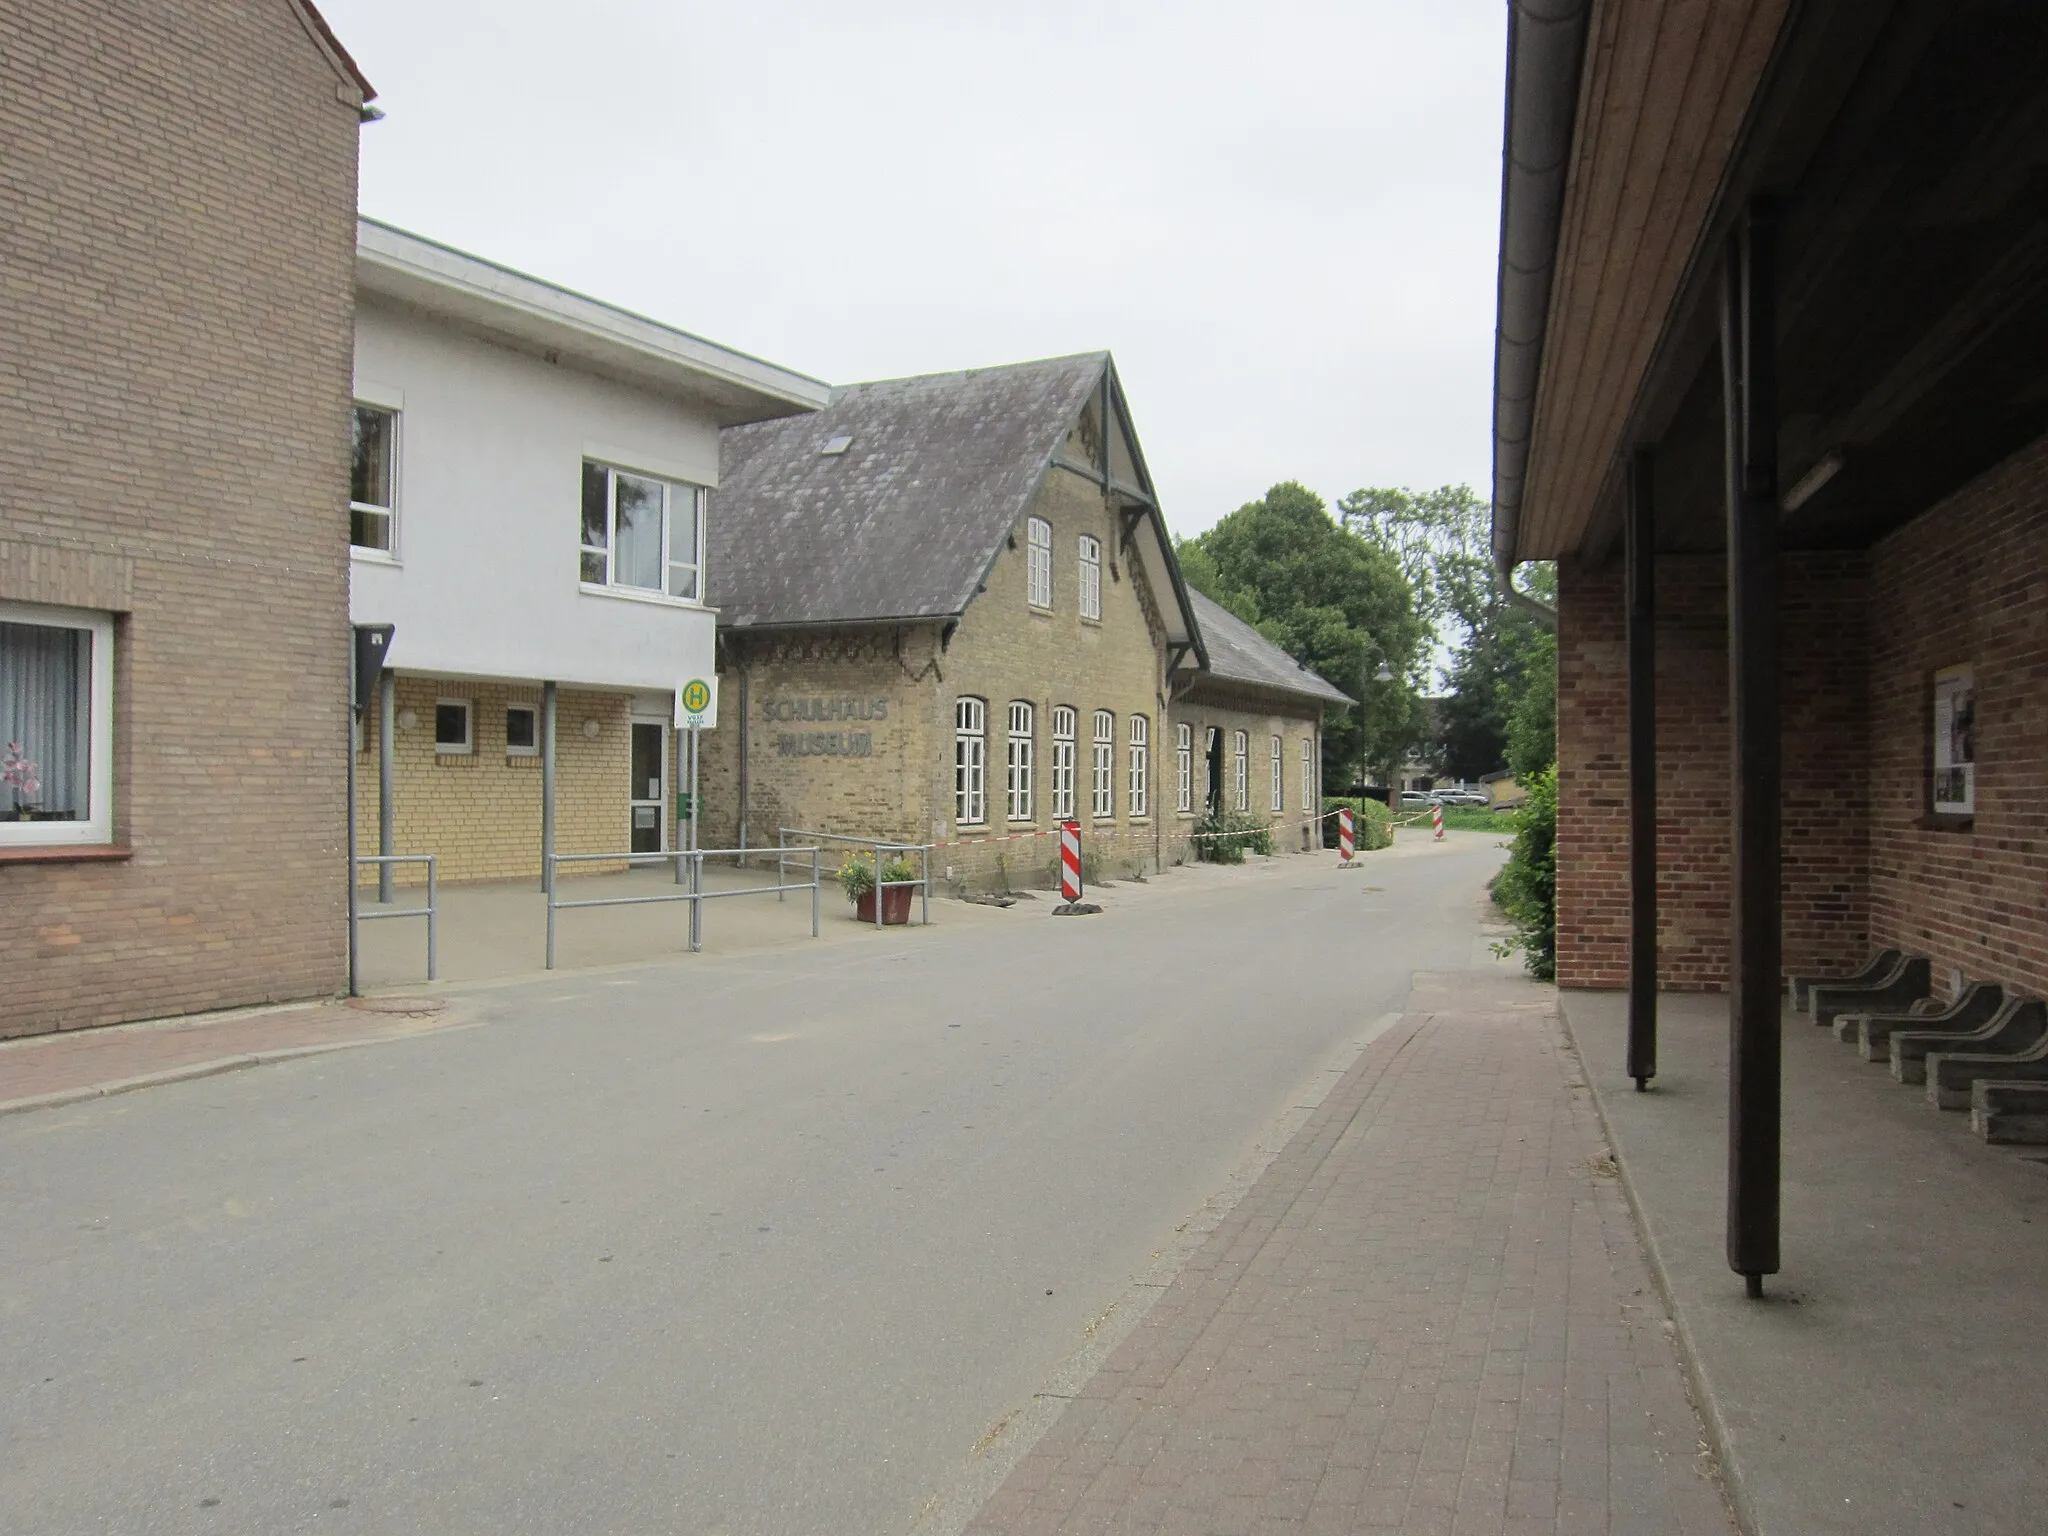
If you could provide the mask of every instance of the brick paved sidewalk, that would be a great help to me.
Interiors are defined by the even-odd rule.
[[[75,1031],[0,1042],[0,1113],[208,1074],[314,1052],[383,1041],[467,1023],[473,1010],[463,1004],[416,998],[383,998],[253,1009]]]
[[[1073,1533],[1293,1533],[1388,1530],[1414,1533],[1729,1532],[1732,1521],[1702,1462],[1699,1423],[1686,1397],[1674,1346],[1550,991],[1502,972],[1418,976],[1407,1014],[1365,1054],[968,1527],[973,1536]]]

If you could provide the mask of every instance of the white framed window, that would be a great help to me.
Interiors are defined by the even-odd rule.
[[[1314,790],[1315,784],[1314,737],[1304,737],[1301,742],[1300,793],[1300,810],[1311,813],[1315,808]]]
[[[1134,819],[1146,816],[1149,810],[1149,719],[1142,715],[1135,715],[1129,718],[1128,763],[1128,815]]]
[[[1176,774],[1176,808],[1181,813],[1190,813],[1192,809],[1192,726],[1182,722],[1176,726],[1175,764]]]
[[[1072,707],[1056,706],[1052,713],[1052,813],[1055,820],[1070,820],[1075,815],[1075,793],[1077,713]]]
[[[441,755],[467,755],[473,753],[472,717],[473,713],[470,701],[466,699],[442,698],[435,702],[435,752]]]
[[[350,541],[352,548],[394,554],[398,412],[357,401],[353,409],[350,503]]]
[[[1091,808],[1093,817],[1100,819],[1114,816],[1113,789],[1114,715],[1108,710],[1097,710],[1093,717]]]
[[[1079,539],[1078,565],[1079,571],[1079,614],[1084,620],[1099,621],[1101,614],[1101,546],[1099,540],[1083,534]]]
[[[506,710],[505,725],[506,755],[512,757],[529,757],[538,755],[538,711],[532,705],[509,705]]]
[[[1033,817],[1034,708],[1029,702],[1013,700],[1008,709],[1008,731],[1006,747],[1006,784],[1007,816],[1010,821],[1029,822]]]
[[[1284,808],[1283,763],[1283,738],[1276,734],[1270,738],[1270,811],[1281,812]]]
[[[1033,516],[1027,520],[1027,600],[1031,606],[1044,609],[1052,607],[1052,531],[1049,521]]]
[[[1943,668],[1934,674],[1932,724],[1932,811],[1939,815],[1974,815],[1975,701],[1974,672],[1969,664]]]
[[[587,586],[655,594],[696,602],[700,598],[706,493],[704,488],[587,460],[583,461],[580,540],[580,579]]]
[[[986,704],[982,699],[963,696],[956,701],[956,821],[961,824],[977,825],[986,822],[985,761]]]
[[[1234,807],[1239,812],[1248,811],[1248,733],[1240,729],[1233,735],[1234,763]]]
[[[113,841],[113,620],[109,614],[73,609],[0,602],[0,847],[105,844]]]

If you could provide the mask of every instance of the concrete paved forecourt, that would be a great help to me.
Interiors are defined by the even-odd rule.
[[[1331,1063],[1349,1062],[1368,1023],[1402,1004],[1411,968],[1468,963],[1477,889],[1501,854],[1477,835],[1343,874],[1311,858],[1164,876],[1099,918],[1054,921],[1044,898],[949,927],[527,982],[464,995],[482,1025],[1,1118],[0,1379],[7,1381],[0,1529],[42,1532],[299,1530],[865,1532],[898,1531],[948,1486],[993,1425],[1024,1403]]]

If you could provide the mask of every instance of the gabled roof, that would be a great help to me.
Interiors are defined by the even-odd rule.
[[[1096,352],[1013,365],[842,386],[816,416],[730,427],[721,434],[721,474],[708,529],[707,596],[729,627],[777,628],[958,617],[978,593],[986,573],[1056,459],[1094,477],[1099,470],[1074,461],[1066,446],[1082,415],[1109,396],[1120,449],[1107,458],[1109,491],[1136,515],[1129,534],[1161,604],[1170,642],[1201,646],[1168,537],[1132,437],[1109,353]]]
[[[1247,623],[1201,592],[1190,589],[1189,598],[1208,649],[1209,667],[1206,675],[1222,682],[1292,694],[1332,704],[1349,705],[1355,701],[1295,659]]]

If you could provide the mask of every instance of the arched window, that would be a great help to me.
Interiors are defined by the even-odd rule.
[[[1034,709],[1030,702],[1013,701],[1008,708],[1008,732],[1006,748],[1006,784],[1007,816],[1010,821],[1031,821],[1033,814]]]
[[[1281,736],[1275,735],[1270,738],[1270,811],[1279,812],[1284,809],[1283,771],[1283,741]]]
[[[1302,812],[1312,812],[1315,808],[1314,792],[1315,786],[1314,738],[1310,736],[1301,740],[1301,772],[1300,805]]]
[[[1147,816],[1149,808],[1149,719],[1142,715],[1133,715],[1129,721],[1129,753],[1128,814],[1132,819]]]
[[[1069,706],[1056,706],[1053,711],[1052,730],[1052,773],[1053,817],[1058,820],[1072,819],[1075,811],[1076,742],[1077,712]]]
[[[1030,606],[1049,609],[1052,604],[1052,581],[1051,524],[1044,519],[1032,517],[1027,520],[1027,595]]]
[[[1096,818],[1109,818],[1114,815],[1113,790],[1114,715],[1108,710],[1097,710],[1093,716],[1092,795],[1092,815]]]
[[[956,821],[962,824],[980,824],[986,821],[985,772],[985,702],[979,698],[963,697],[956,701]]]
[[[1186,722],[1176,725],[1176,805],[1179,812],[1185,814],[1192,811],[1192,726]]]
[[[1234,806],[1238,812],[1248,811],[1248,733],[1239,729],[1233,735],[1234,765]]]
[[[1081,618],[1099,621],[1101,614],[1101,546],[1098,540],[1083,534],[1079,539],[1079,613]]]

